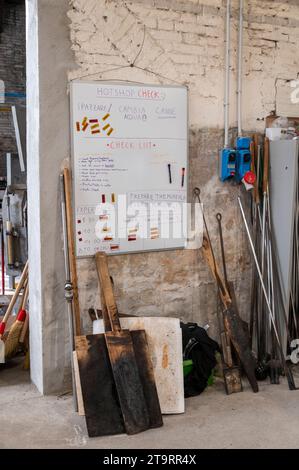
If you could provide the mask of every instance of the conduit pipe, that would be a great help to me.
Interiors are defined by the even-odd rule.
[[[230,88],[230,41],[231,43],[230,34],[230,14],[231,0],[227,0],[227,4],[226,27],[226,48],[225,71],[225,85],[224,108],[225,132],[224,144],[225,148],[229,148],[229,108],[230,104],[229,100]]]
[[[244,5],[243,0],[239,0],[239,23],[238,46],[238,72],[237,95],[237,110],[238,132],[238,136],[242,136],[242,79],[242,73],[243,51],[243,9]]]

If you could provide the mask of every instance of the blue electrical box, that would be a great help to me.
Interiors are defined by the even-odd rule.
[[[251,155],[250,150],[251,138],[247,137],[238,137],[236,143],[236,178],[235,176],[236,181],[240,182],[243,178],[246,173],[251,170]]]
[[[236,141],[236,149],[239,150],[250,150],[251,138],[249,137],[238,137]]]
[[[241,181],[246,173],[251,170],[251,156],[250,151],[246,150],[238,150],[237,153],[237,162],[236,179],[239,183]]]
[[[236,166],[236,151],[233,149],[227,148],[223,148],[220,153],[219,166],[219,176],[221,181],[224,182],[224,181],[235,177],[237,169]]]

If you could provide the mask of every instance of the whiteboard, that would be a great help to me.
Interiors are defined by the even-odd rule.
[[[73,81],[70,95],[71,113],[72,163],[73,167],[76,255],[80,257],[89,256],[100,250],[109,254],[178,248],[184,247],[187,239],[187,213],[186,209],[188,172],[187,163],[188,144],[187,133],[188,129],[187,116],[187,89],[183,87],[172,87],[109,82],[91,82]]]

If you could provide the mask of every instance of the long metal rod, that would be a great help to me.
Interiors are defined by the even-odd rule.
[[[239,24],[238,47],[238,73],[237,96],[237,104],[238,126],[238,136],[242,136],[242,78],[243,46],[243,0],[239,0]]]
[[[66,279],[65,286],[65,296],[67,303],[70,343],[71,355],[72,384],[73,394],[73,403],[75,411],[78,411],[78,405],[75,379],[74,364],[73,351],[75,350],[74,335],[74,325],[73,321],[74,317],[73,309],[72,296],[72,286],[70,280],[70,268],[69,259],[68,240],[67,235],[66,212],[65,190],[64,181],[64,176],[60,174],[61,196],[62,224],[63,230],[64,253],[65,269],[65,275]]]
[[[272,323],[273,329],[279,350],[280,355],[281,359],[288,382],[289,388],[291,390],[298,390],[295,384],[294,379],[292,372],[288,366],[285,359],[282,346],[276,326],[266,290],[263,280],[259,264],[257,259],[249,229],[244,211],[241,201],[240,197],[238,197],[238,201],[246,230],[252,252],[260,280],[265,299],[271,321]]]
[[[225,87],[224,106],[225,128],[225,134],[224,145],[227,149],[229,145],[229,138],[229,122],[230,92],[230,36],[230,13],[231,1],[227,0],[227,4],[226,27],[226,50],[225,73]]]
[[[277,331],[272,311],[269,301],[263,278],[259,264],[257,258],[249,229],[244,211],[240,197],[238,197],[238,201],[242,216],[246,230],[251,249],[254,259],[256,267],[260,280],[266,303],[268,310],[272,323],[276,338],[279,345],[281,346],[280,340]]]
[[[62,220],[63,236],[64,252],[64,257],[65,273],[65,277],[67,281],[70,281],[70,270],[69,257],[68,244],[67,233],[66,212],[65,187],[64,184],[64,176],[60,174],[61,194],[61,198]]]
[[[266,222],[267,202],[267,195],[265,192],[263,195],[263,204],[262,223],[262,230],[261,249],[261,270],[263,276],[264,274],[265,254],[266,242],[265,244],[266,226]]]

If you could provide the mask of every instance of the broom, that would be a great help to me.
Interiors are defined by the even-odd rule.
[[[29,286],[27,282],[24,291],[20,310],[15,321],[11,327],[5,342],[5,358],[8,358],[15,354],[18,348],[19,340],[24,324],[26,317],[26,306],[28,298],[29,290]]]
[[[27,277],[28,269],[28,260],[26,263],[19,282],[17,287],[10,302],[6,312],[1,323],[0,324],[0,363],[4,363],[5,362],[4,357],[5,359],[5,344],[3,340],[3,336],[5,331],[7,321],[11,314],[20,292],[22,288]]]
[[[29,320],[29,313],[27,308],[26,310],[26,319],[25,319],[22,331],[20,335],[19,342],[25,349],[27,348],[28,338]]]

